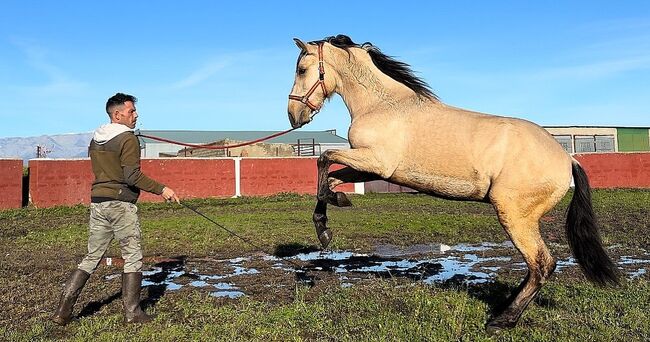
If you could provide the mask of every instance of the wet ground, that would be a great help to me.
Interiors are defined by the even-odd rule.
[[[398,286],[421,283],[445,287],[472,287],[481,299],[505,300],[507,295],[525,275],[526,269],[520,254],[510,243],[459,243],[465,241],[498,241],[506,238],[490,206],[450,201],[440,202],[419,196],[357,197],[358,206],[348,210],[331,210],[336,245],[344,249],[321,252],[308,244],[316,242],[311,221],[312,199],[297,197],[206,202],[201,208],[226,221],[239,233],[269,249],[269,253],[251,252],[236,239],[229,237],[193,214],[160,206],[143,207],[142,220],[147,227],[143,305],[148,311],[159,306],[169,308],[193,295],[212,295],[216,306],[231,301],[244,304],[243,297],[272,306],[294,302],[298,292],[310,301],[333,288],[362,286],[378,278],[389,279]],[[0,219],[0,308],[0,326],[28,329],[46,320],[57,303],[61,289],[70,272],[85,254],[87,211],[84,207],[52,210],[26,210]],[[599,192],[600,202],[596,201],[601,234],[609,254],[627,278],[650,280],[650,242],[648,205],[650,198],[647,192]],[[104,259],[84,289],[75,310],[80,319],[121,313],[121,258]],[[557,283],[586,282],[581,271],[571,258],[564,232],[564,208],[560,207],[543,218],[542,233],[558,263],[557,271],[549,282]],[[107,255],[120,255],[118,247],[114,246]],[[302,293],[295,290],[301,287],[310,289]],[[449,241],[446,245],[429,241]]]
[[[427,284],[440,284],[452,282],[456,284],[472,285],[494,281],[500,272],[525,274],[527,267],[510,241],[502,243],[462,244],[453,245],[437,244],[420,244],[402,247],[387,244],[377,245],[372,253],[358,253],[350,251],[319,251],[303,247],[283,249],[279,256],[262,254],[226,259],[199,258],[189,259],[183,257],[164,259],[145,272],[143,286],[152,288],[161,293],[188,288],[207,292],[215,297],[238,298],[247,295],[247,289],[256,292],[253,285],[261,286],[272,293],[292,285],[314,286],[319,281],[337,282],[341,287],[349,287],[361,281],[378,277],[419,282]],[[642,248],[624,249],[620,246],[611,246],[609,252],[619,256],[615,259],[622,273],[629,279],[647,277],[650,266],[650,253]],[[577,264],[571,257],[557,260],[556,272],[561,273],[568,270],[579,272]],[[103,278],[109,280],[119,277],[121,273],[112,273]],[[270,281],[281,276],[291,281]]]

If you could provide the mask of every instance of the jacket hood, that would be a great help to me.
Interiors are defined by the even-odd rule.
[[[134,130],[125,125],[116,123],[110,123],[101,126],[94,131],[93,140],[98,144],[104,144],[109,141],[113,138],[122,133],[129,131],[133,131]]]

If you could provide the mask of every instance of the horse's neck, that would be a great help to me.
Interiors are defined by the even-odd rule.
[[[394,107],[403,106],[405,103],[404,99],[415,96],[414,92],[404,85],[394,80],[380,71],[372,62],[368,56],[361,56],[356,52],[352,52],[353,56],[344,55],[336,57],[335,62],[338,67],[337,70],[338,77],[335,91],[342,97],[353,119],[357,116],[365,114],[379,106],[390,107]]]

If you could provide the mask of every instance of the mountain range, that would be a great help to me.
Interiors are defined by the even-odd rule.
[[[25,166],[29,159],[37,158],[37,150],[40,145],[46,152],[46,157],[51,158],[72,158],[87,157],[87,149],[93,134],[91,131],[87,133],[77,133],[53,135],[45,135],[33,137],[18,137],[0,138],[0,158],[18,158],[23,159]]]

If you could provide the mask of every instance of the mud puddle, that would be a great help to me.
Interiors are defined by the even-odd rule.
[[[302,247],[278,253],[282,256],[257,255],[226,259],[203,258],[199,259],[165,259],[143,273],[143,286],[161,287],[166,291],[175,291],[186,287],[203,290],[216,297],[238,298],[247,294],[245,288],[253,283],[265,283],[265,287],[279,287],[298,284],[311,286],[324,277],[335,278],[342,287],[349,287],[365,279],[380,278],[402,279],[429,284],[452,282],[469,285],[494,281],[498,273],[504,271],[521,271],[523,276],[528,268],[509,241],[504,243],[460,244],[451,246],[442,244],[424,244],[401,247],[390,245],[377,245],[372,253],[360,253],[349,251],[319,251]],[[650,266],[650,253],[642,249],[633,251],[615,251],[621,256],[614,259],[623,273],[629,278],[648,277],[647,270]],[[557,259],[556,272],[562,272],[565,268],[578,267],[573,258]],[[267,283],[271,274],[285,279],[293,277],[288,283]],[[104,277],[108,280],[119,277],[117,273]],[[615,245],[611,249],[621,248]]]

